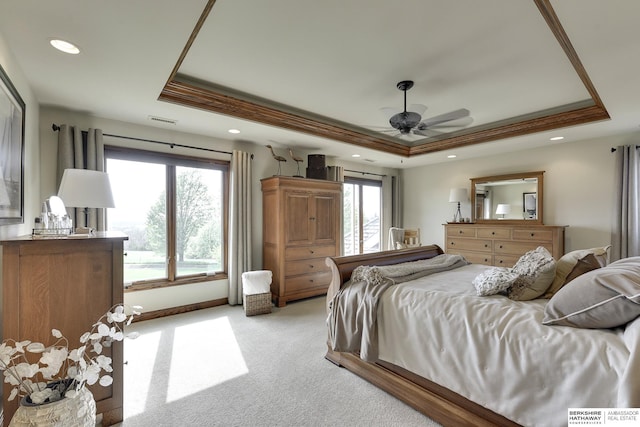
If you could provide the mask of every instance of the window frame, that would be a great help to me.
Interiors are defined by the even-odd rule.
[[[344,176],[344,184],[358,185],[359,188],[358,193],[358,198],[359,202],[358,211],[359,233],[360,239],[358,243],[358,250],[357,254],[364,254],[363,249],[363,243],[362,237],[364,233],[364,212],[363,208],[364,204],[363,195],[363,186],[367,186],[380,188],[380,202],[382,205],[383,195],[383,188],[382,181],[373,179],[361,178],[360,177]],[[380,252],[382,249],[382,206],[380,206],[380,218],[381,222],[380,227]],[[344,240],[342,244],[344,245]]]
[[[124,292],[151,289],[197,283],[208,281],[224,280],[228,278],[228,250],[229,188],[230,161],[199,157],[118,146],[105,145],[105,169],[107,159],[113,159],[161,164],[166,166],[166,172],[167,240],[167,278],[136,281],[124,286]],[[176,166],[201,168],[222,171],[223,201],[222,217],[223,223],[223,230],[222,270],[211,273],[201,273],[181,276],[177,276],[176,235]],[[107,213],[106,218],[108,230],[109,217]]]

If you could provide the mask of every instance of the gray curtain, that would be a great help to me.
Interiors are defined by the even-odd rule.
[[[613,219],[611,261],[634,256],[640,256],[640,156],[635,145],[633,146],[620,146],[616,148],[616,196]]]
[[[251,263],[252,253],[251,243],[252,239],[252,194],[251,187],[252,183],[251,160],[249,153],[234,150],[232,154],[230,176],[230,201],[229,230],[228,246],[229,266],[228,270],[229,290],[228,300],[230,305],[242,304],[243,296],[241,277],[242,273],[252,269]]]
[[[89,129],[85,134],[77,127],[64,124],[59,128],[58,142],[57,187],[59,187],[65,169],[75,168],[101,171],[105,171],[104,147],[102,129]],[[90,227],[100,231],[106,230],[106,218],[105,209],[88,209],[86,217],[84,208],[78,207],[74,209],[68,207],[67,212],[73,221],[74,227]]]

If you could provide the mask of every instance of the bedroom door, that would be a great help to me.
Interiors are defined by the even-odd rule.
[[[343,255],[351,255],[381,251],[382,243],[381,225],[382,181],[345,177],[345,182],[343,186]]]

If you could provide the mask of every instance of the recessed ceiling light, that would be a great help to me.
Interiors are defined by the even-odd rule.
[[[455,158],[458,156],[454,154],[450,154],[452,155],[448,155],[447,158],[451,158],[449,159]]]
[[[561,136],[556,136],[558,137],[553,137],[549,139],[552,141],[561,140],[565,138]]]
[[[50,44],[55,48],[63,52],[70,54],[80,54],[80,49],[75,45],[67,41],[59,39],[51,39]]]
[[[353,158],[357,158],[362,157],[358,154],[353,154],[352,156]]]
[[[234,134],[239,134],[240,132],[240,130],[236,129],[229,129],[228,132]]]

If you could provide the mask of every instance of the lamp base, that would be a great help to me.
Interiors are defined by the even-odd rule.
[[[461,222],[462,220],[461,212],[460,207],[460,202],[458,202],[457,206],[457,210],[454,215],[453,220],[454,224],[456,222]]]

